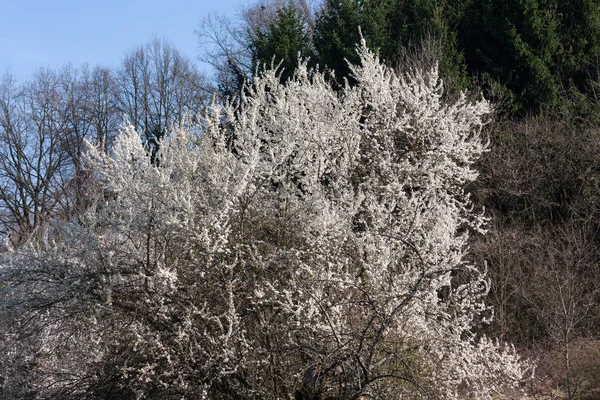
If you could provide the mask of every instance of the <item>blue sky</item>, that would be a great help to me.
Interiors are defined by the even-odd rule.
[[[251,2],[245,0],[162,0],[102,0],[98,1],[78,0],[0,0],[0,13],[2,20],[0,27],[0,76],[7,70],[20,80],[26,79],[40,67],[57,68],[69,62],[76,68],[86,62],[92,66],[99,64],[107,66],[117,66],[125,54],[134,48],[148,42],[155,36],[168,40],[185,55],[196,62],[200,53],[194,32],[202,18],[212,12],[235,17],[241,6]],[[200,67],[208,72],[208,67]]]

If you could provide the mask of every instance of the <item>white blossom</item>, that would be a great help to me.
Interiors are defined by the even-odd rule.
[[[17,329],[32,329],[29,337],[37,364],[31,373],[31,386],[43,397],[92,395],[111,390],[140,398],[230,398],[236,395],[257,398],[289,398],[297,394],[342,398],[491,398],[499,391],[516,388],[526,377],[530,364],[520,360],[513,348],[476,334],[476,327],[492,314],[484,302],[489,287],[485,271],[466,262],[468,232],[484,228],[485,216],[474,211],[463,186],[478,176],[472,165],[486,149],[479,133],[491,109],[487,101],[468,102],[463,94],[457,102],[446,105],[437,69],[397,73],[384,65],[363,44],[358,47],[361,64],[352,68],[356,84],[334,92],[324,74],[301,65],[291,81],[281,85],[277,71],[266,71],[247,86],[239,103],[213,103],[197,122],[188,121],[161,142],[157,165],[152,163],[138,133],[128,126],[122,130],[109,156],[90,146],[87,165],[100,187],[86,214],[76,221],[61,227],[62,239],[47,248],[25,247],[4,255],[1,262],[4,297],[3,318],[14,318]]]

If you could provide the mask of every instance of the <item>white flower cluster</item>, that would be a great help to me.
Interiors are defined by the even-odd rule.
[[[23,305],[17,326],[35,326],[41,345],[35,356],[40,367],[30,374],[48,394],[131,393],[132,398],[234,398],[240,396],[263,398],[434,398],[491,398],[495,393],[517,387],[530,367],[511,350],[476,334],[476,327],[491,315],[483,300],[489,289],[485,273],[464,261],[469,230],[482,230],[486,218],[474,212],[463,186],[478,176],[472,164],[486,149],[478,133],[491,109],[487,101],[444,103],[437,69],[396,74],[363,45],[359,46],[360,65],[352,67],[355,82],[336,93],[325,75],[301,65],[291,81],[281,85],[276,71],[267,71],[246,88],[238,104],[213,103],[198,123],[189,122],[160,142],[159,164],[153,164],[138,134],[130,128],[123,129],[110,156],[90,146],[88,165],[101,188],[85,216],[62,229],[63,237],[50,249],[27,248],[7,255],[2,261],[6,316],[14,303]]]

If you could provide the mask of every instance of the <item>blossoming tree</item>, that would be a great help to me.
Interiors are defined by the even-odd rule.
[[[90,147],[87,167],[97,183],[88,212],[77,220],[56,226],[53,243],[32,244],[1,256],[2,320],[11,322],[5,333],[6,361],[2,365],[5,393],[18,386],[44,397],[232,399],[489,398],[498,391],[511,390],[525,378],[528,367],[512,350],[477,334],[476,327],[492,315],[483,301],[489,286],[484,272],[465,261],[469,231],[482,230],[485,218],[472,210],[463,186],[477,177],[472,165],[486,148],[478,134],[491,108],[486,101],[444,103],[437,70],[395,73],[363,45],[359,46],[360,65],[351,67],[357,83],[336,93],[324,75],[301,65],[291,80],[282,85],[276,71],[268,71],[252,81],[237,104],[213,103],[198,123],[189,122],[161,142],[158,164],[151,162],[138,133],[131,128],[123,129],[110,156]]]

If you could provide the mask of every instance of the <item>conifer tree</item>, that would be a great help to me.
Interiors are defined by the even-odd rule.
[[[455,19],[455,8],[447,1],[415,0],[378,0],[362,1],[356,0],[330,1],[326,0],[318,16],[315,29],[314,41],[317,61],[320,66],[335,69],[339,82],[351,76],[346,60],[356,63],[358,59],[353,46],[359,39],[359,35],[363,35],[369,47],[377,50],[383,61],[394,67],[402,63],[406,54],[423,44],[436,51],[434,58],[439,60],[440,72],[443,78],[454,83],[452,89],[458,91],[466,88],[469,84],[462,54],[458,49],[457,35],[451,26]]]
[[[308,22],[293,3],[284,5],[276,11],[276,18],[267,26],[261,27],[251,36],[252,40],[251,47],[253,53],[252,58],[253,70],[260,70],[270,65],[279,66],[282,81],[289,79],[293,74],[298,65],[300,58],[306,59],[312,55],[312,46],[309,31]]]

